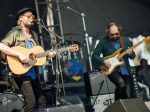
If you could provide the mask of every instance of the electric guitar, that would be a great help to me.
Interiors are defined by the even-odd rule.
[[[55,50],[49,50],[45,52],[43,48],[40,46],[36,46],[30,49],[28,49],[18,46],[12,47],[12,49],[18,51],[22,53],[28,57],[29,57],[29,61],[26,63],[22,63],[18,57],[10,55],[7,55],[7,61],[10,69],[14,74],[19,76],[20,75],[25,73],[33,66],[40,66],[45,64],[46,60],[46,56],[48,56],[50,52],[55,51],[53,52],[60,53],[70,50],[68,51],[74,52],[79,50],[79,48],[77,44],[73,44],[75,45],[71,45],[68,47],[62,48]]]
[[[120,53],[122,50],[122,48],[119,48],[119,49],[115,51],[112,55],[104,57],[104,60],[108,60],[110,62],[111,66],[112,67],[108,67],[104,65],[105,64],[100,65],[100,72],[106,75],[109,75],[113,72],[115,68],[124,64],[124,61],[121,60],[123,56],[127,54],[127,51],[128,49],[121,53]],[[146,43],[150,42],[150,37],[146,37],[148,38],[145,38],[133,46],[129,48],[132,49],[132,50],[144,42],[145,43]]]

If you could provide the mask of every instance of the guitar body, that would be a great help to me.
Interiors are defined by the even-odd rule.
[[[26,73],[32,66],[26,66],[21,62],[19,58],[14,56],[8,55],[7,58],[8,64],[10,69],[14,74],[18,75]],[[35,54],[44,52],[44,49],[40,46],[36,46],[30,49],[28,49],[18,46],[14,46],[16,47],[12,47],[12,49],[18,51],[22,53],[28,57],[31,55],[29,54]],[[46,57],[42,57],[40,58],[36,58],[36,64],[35,62],[34,66],[40,66],[44,64],[45,64],[46,60]]]
[[[114,70],[115,68],[124,64],[124,62],[119,60],[118,57],[118,56],[120,53],[122,49],[121,47],[120,49],[116,50],[112,55],[104,57],[104,60],[108,60],[110,62],[111,66],[112,67],[108,67],[103,64],[100,66],[100,72],[106,75],[110,75]]]

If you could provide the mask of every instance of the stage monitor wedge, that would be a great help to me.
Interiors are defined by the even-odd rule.
[[[143,101],[142,99],[138,98],[134,98],[130,99],[124,99],[118,100],[104,110],[104,112],[150,112],[150,111]]]

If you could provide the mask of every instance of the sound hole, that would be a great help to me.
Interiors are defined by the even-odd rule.
[[[36,61],[36,54],[32,53],[29,55],[29,59],[34,60],[32,61]]]

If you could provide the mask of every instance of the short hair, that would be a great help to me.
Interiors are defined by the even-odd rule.
[[[118,23],[114,22],[110,22],[107,26],[106,29],[106,33],[109,33],[110,32],[110,28],[113,26],[117,26],[119,31],[122,29],[120,25]]]

